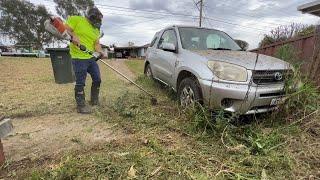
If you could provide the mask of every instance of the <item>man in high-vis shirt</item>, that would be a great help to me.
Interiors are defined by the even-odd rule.
[[[87,114],[91,113],[91,108],[87,105],[86,105],[84,89],[87,75],[88,72],[92,79],[91,93],[91,97],[90,104],[93,106],[98,105],[99,101],[99,93],[101,81],[100,70],[98,65],[93,56],[83,52],[74,44],[80,44],[86,46],[87,50],[98,52],[104,56],[104,54],[99,41],[100,37],[100,30],[102,23],[103,16],[97,7],[93,7],[88,10],[85,17],[81,16],[70,16],[67,20],[66,24],[69,32],[72,36],[72,42],[69,47],[70,49],[70,54],[72,58],[73,67],[75,74],[76,78],[75,93],[75,98],[77,105],[77,112],[83,114]]]

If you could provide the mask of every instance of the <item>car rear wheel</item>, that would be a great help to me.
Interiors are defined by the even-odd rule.
[[[197,103],[201,103],[202,101],[200,86],[198,84],[197,80],[193,78],[186,78],[182,80],[179,86],[178,93],[180,104],[183,108],[192,107]]]
[[[148,78],[153,79],[153,75],[150,64],[147,64],[145,70],[145,74]]]

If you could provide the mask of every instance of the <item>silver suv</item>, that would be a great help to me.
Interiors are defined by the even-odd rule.
[[[156,34],[147,52],[144,71],[147,76],[156,79],[165,84],[172,87],[178,94],[179,99],[181,106],[185,107],[190,105],[197,101],[206,105],[211,109],[223,109],[229,112],[243,114],[250,114],[267,112],[275,109],[283,101],[285,93],[284,86],[288,73],[292,71],[291,65],[279,59],[250,52],[242,51],[235,41],[227,34],[219,30],[185,26],[170,26],[156,33]]]

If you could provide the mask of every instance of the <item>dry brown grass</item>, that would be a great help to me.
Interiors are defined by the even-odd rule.
[[[11,135],[3,140],[4,148],[8,163],[21,169],[20,162],[27,162],[45,157],[51,159],[55,156],[86,147],[94,146],[108,142],[113,139],[118,139],[124,136],[120,133],[114,132],[112,127],[114,127],[93,114],[84,116],[76,113],[73,88],[74,88],[74,83],[62,85],[55,84],[50,59],[14,58],[0,57],[0,75],[1,79],[0,84],[0,115],[13,119],[14,129]],[[101,90],[101,96],[106,101],[110,101],[126,91],[132,89],[132,87],[127,87],[127,83],[118,79],[115,74],[100,64],[103,83]],[[87,100],[89,100],[89,90],[92,83],[88,75],[86,88],[87,96]],[[24,168],[29,168],[23,163]]]
[[[1,90],[0,99],[0,112],[8,117],[25,117],[48,114],[56,114],[74,112],[75,110],[73,84],[59,85],[54,83],[54,79],[50,60],[48,59],[9,58],[1,57],[0,60],[0,75],[1,79],[0,84],[0,92]],[[123,87],[125,87],[127,83],[120,81],[116,78],[114,73],[107,69],[102,65],[100,65],[103,80],[102,91],[102,95],[109,100],[116,97],[120,94],[127,90]],[[89,90],[91,83],[89,76],[88,78],[86,89],[88,99]]]

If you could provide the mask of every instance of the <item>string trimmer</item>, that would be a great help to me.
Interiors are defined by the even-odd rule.
[[[62,20],[58,17],[49,17],[51,18],[46,21],[45,22],[45,29],[57,38],[69,41],[74,44],[82,51],[93,56],[94,57],[96,61],[100,61],[105,65],[121,76],[134,85],[149,96],[151,97],[151,102],[152,106],[157,104],[157,100],[154,95],[147,91],[139,85],[132,80],[116,69],[103,60],[101,59],[102,55],[102,54],[97,52],[93,52],[87,49],[84,45],[78,44],[73,43],[72,39],[73,39],[71,35],[69,34],[67,29],[65,25]]]

